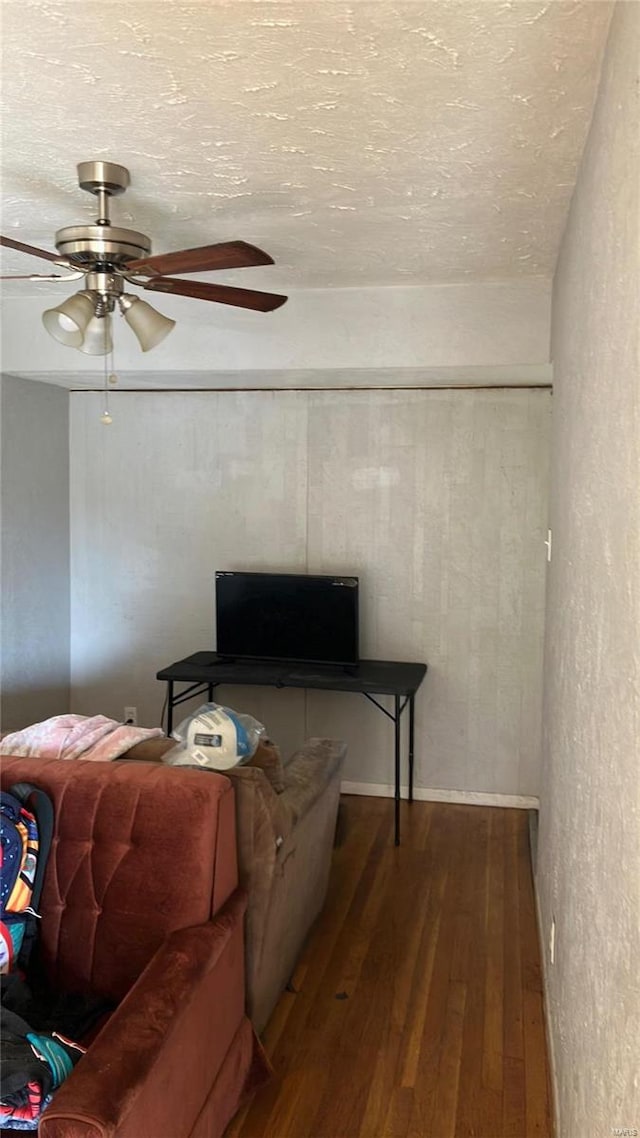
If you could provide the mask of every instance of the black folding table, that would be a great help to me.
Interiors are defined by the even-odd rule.
[[[205,694],[212,702],[214,690],[222,684],[244,686],[272,686],[276,688],[296,688],[361,693],[394,723],[395,741],[394,761],[395,775],[395,845],[400,843],[400,739],[401,717],[407,705],[409,710],[408,787],[408,801],[413,801],[415,695],[427,671],[427,664],[390,661],[361,660],[356,667],[348,668],[333,665],[289,664],[264,661],[230,660],[211,652],[200,651],[157,672],[157,679],[167,682],[167,734],[171,734],[173,726],[173,709],[183,702]],[[386,695],[394,697],[394,712],[389,711],[375,696]],[[188,684],[186,688],[176,693],[175,684]]]

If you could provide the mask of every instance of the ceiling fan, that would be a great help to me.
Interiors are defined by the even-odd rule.
[[[184,296],[262,312],[272,311],[286,302],[287,296],[184,279],[167,274],[201,272],[273,264],[273,260],[267,253],[244,241],[233,241],[151,256],[151,240],[144,234],[112,225],[109,215],[109,198],[124,193],[130,182],[128,170],[124,166],[102,161],[87,161],[77,166],[79,187],[98,198],[98,217],[94,225],[76,225],[60,229],[55,236],[56,254],[0,235],[0,245],[43,259],[70,271],[65,275],[54,273],[4,277],[0,279],[50,280],[63,282],[84,279],[81,291],[42,315],[45,328],[58,342],[92,355],[105,355],[112,349],[111,316],[117,306],[145,352],[160,343],[175,325],[138,296],[125,292],[125,282],[148,291]]]

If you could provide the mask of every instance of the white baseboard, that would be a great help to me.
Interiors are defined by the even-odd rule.
[[[496,793],[414,787],[414,800],[475,805],[528,809],[539,809],[539,798],[535,796],[513,795]],[[341,793],[346,794],[390,798],[394,797],[394,785],[344,781],[341,785]],[[408,786],[401,786],[401,795],[405,800],[408,796]]]

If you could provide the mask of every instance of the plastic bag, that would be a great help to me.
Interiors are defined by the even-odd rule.
[[[172,733],[179,745],[164,755],[164,761],[171,765],[197,766],[223,771],[248,762],[254,754],[260,741],[266,734],[265,726],[251,716],[212,702],[202,705],[189,717],[182,721]]]

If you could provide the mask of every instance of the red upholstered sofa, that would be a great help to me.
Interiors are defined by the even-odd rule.
[[[243,1097],[268,1075],[267,1062],[244,1011],[243,930],[245,895],[238,890],[233,790],[227,778],[147,763],[111,764],[3,757],[2,789],[22,780],[36,781],[52,798],[57,818],[42,898],[40,932],[42,960],[51,982],[61,990],[92,993],[118,1002],[118,1006],[42,1116],[39,1138],[219,1138]]]

